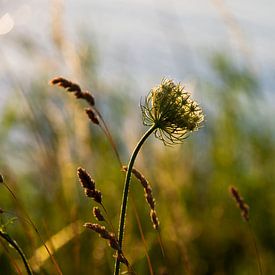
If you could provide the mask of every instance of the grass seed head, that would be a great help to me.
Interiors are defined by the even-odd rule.
[[[155,200],[152,193],[152,189],[148,181],[137,169],[133,168],[132,167],[132,172],[133,174],[141,184],[143,187],[146,200],[150,207],[151,211],[150,213],[151,219],[153,223],[153,227],[156,229],[158,228],[159,222],[156,214],[155,207]],[[127,166],[124,166],[122,167],[123,171],[127,171],[128,170]]]
[[[155,208],[155,199],[153,198],[152,191],[151,187],[148,184],[147,188],[144,189],[145,193],[145,197],[147,201],[150,206],[150,207],[153,211]]]
[[[81,184],[83,188],[85,188],[91,190],[95,190],[95,183],[90,176],[86,171],[86,170],[80,167],[77,169],[77,173]]]
[[[79,85],[68,80],[62,77],[56,77],[51,80],[50,80],[49,84],[54,85],[56,85],[65,89],[69,92],[70,92],[74,93],[76,98],[81,99],[83,99],[88,102],[90,106],[94,106],[95,104],[95,100],[92,94],[87,91],[83,92],[82,91]]]
[[[85,191],[85,195],[90,198],[91,198],[96,202],[100,204],[102,204],[102,195],[100,191],[95,189],[93,190],[85,188],[84,191]]]
[[[106,230],[105,226],[102,226],[98,224],[94,223],[85,223],[84,226],[85,227],[90,229],[94,231],[99,234],[100,234],[101,237],[105,239],[110,239],[110,233]]]
[[[65,89],[69,92],[73,92],[80,93],[82,92],[80,87],[79,85],[68,80],[62,77],[56,77],[49,81],[49,83],[52,85],[56,85]]]
[[[249,206],[245,203],[243,198],[241,196],[238,190],[238,189],[233,186],[232,185],[229,189],[230,192],[232,196],[235,200],[237,204],[237,205],[241,211],[241,214],[244,220],[248,222],[249,220]]]
[[[97,207],[93,207],[93,214],[95,218],[99,221],[105,221],[105,219],[103,215],[101,213],[100,209]]]
[[[158,218],[155,210],[151,210],[150,214],[154,229],[158,230],[157,229],[159,228],[159,220]]]
[[[118,242],[117,238],[116,238],[114,233],[110,233],[110,237],[109,242],[110,247],[111,247],[115,250],[120,251],[119,243]]]
[[[120,251],[120,250],[117,238],[116,238],[114,233],[108,231],[105,227],[95,223],[85,223],[84,226],[85,227],[90,229],[97,233],[103,238],[109,240],[109,246],[118,251]]]
[[[93,109],[89,108],[85,109],[85,110],[90,120],[95,124],[99,125],[99,121],[98,117],[95,113]]]
[[[95,201],[96,202],[100,204],[102,203],[102,195],[100,191],[96,189],[94,190],[94,194],[93,198]]]
[[[87,91],[86,91],[82,93],[82,98],[86,100],[91,106],[94,106],[95,104],[95,100],[93,95]]]

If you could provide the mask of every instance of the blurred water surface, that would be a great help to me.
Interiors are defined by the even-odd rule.
[[[60,13],[61,28],[68,39],[77,46],[78,41],[84,35],[88,42],[96,45],[99,54],[100,64],[99,72],[104,81],[108,83],[119,80],[129,81],[135,84],[132,93],[144,94],[146,89],[163,77],[167,75],[177,79],[190,81],[200,77],[210,77],[209,73],[208,60],[213,52],[221,52],[229,55],[236,64],[246,62],[255,71],[263,83],[266,91],[270,90],[274,84],[274,76],[275,58],[273,50],[275,46],[275,3],[271,1],[225,1],[221,0],[205,1],[152,1],[121,1],[113,1],[109,0],[93,1],[86,0],[74,1],[16,0],[18,1],[1,1],[1,17],[7,13],[14,21],[14,28],[8,33],[1,36],[0,53],[5,57],[1,64],[1,74],[2,82],[6,80],[4,76],[8,69],[21,77],[26,78],[35,71],[40,60],[31,52],[27,55],[18,49],[20,38],[25,44],[32,40],[39,50],[40,59],[55,58],[52,46],[52,27],[53,15],[56,11]]]

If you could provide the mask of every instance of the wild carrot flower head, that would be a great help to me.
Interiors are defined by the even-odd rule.
[[[171,80],[167,79],[163,79],[161,84],[151,89],[151,90],[145,99],[145,103],[141,107],[143,115],[143,122],[145,126],[156,126],[155,136],[167,144],[171,145],[175,143],[180,143],[187,137],[189,132],[198,130],[204,120],[204,116],[201,108],[195,101],[190,98],[190,93],[187,92],[181,84],[176,84]]]

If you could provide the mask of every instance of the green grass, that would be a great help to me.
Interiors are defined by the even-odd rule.
[[[181,145],[174,148],[165,148],[160,141],[148,140],[140,154],[136,164],[149,181],[152,187],[161,227],[160,231],[165,253],[163,258],[158,240],[158,233],[152,228],[148,208],[144,198],[143,189],[137,181],[133,180],[130,192],[135,200],[153,269],[157,275],[166,270],[171,274],[258,274],[257,259],[247,224],[242,220],[239,211],[230,197],[228,187],[232,185],[236,186],[250,207],[251,224],[254,230],[265,275],[275,273],[273,261],[275,254],[275,218],[274,191],[275,140],[268,113],[263,111],[265,100],[261,95],[261,88],[255,75],[245,68],[239,69],[220,55],[214,60],[213,70],[218,81],[200,83],[198,91],[206,113],[206,126]],[[46,79],[41,76],[30,85],[25,96],[28,104],[20,105],[22,98],[13,96],[6,105],[1,118],[0,141],[0,166],[7,183],[16,195],[16,202],[2,184],[0,194],[1,208],[13,214],[1,213],[1,223],[5,224],[12,217],[26,217],[26,211],[38,229],[44,242],[75,221],[95,222],[92,213],[93,202],[85,197],[76,175],[77,167],[82,166],[91,174],[103,195],[104,205],[107,209],[114,225],[118,224],[124,175],[108,141],[100,129],[89,122],[83,109],[84,105],[68,95],[58,90],[49,90]],[[105,241],[89,230],[83,230],[79,235],[77,227],[74,236],[53,252],[54,257],[64,274],[111,274],[113,270],[113,251]],[[128,155],[145,129],[139,119],[133,119],[140,111],[134,99],[126,98],[124,92],[118,93],[106,88],[103,93],[95,94],[99,107],[113,135],[124,164],[128,161]],[[143,243],[130,199],[127,218],[124,252],[137,274],[150,274]],[[29,260],[38,248],[44,244],[30,224],[19,218],[16,222],[7,225],[6,230],[19,244]],[[23,273],[24,267],[18,254],[0,242],[0,267],[3,274],[15,274],[14,260]],[[56,274],[56,268],[48,257],[41,265],[40,274]]]

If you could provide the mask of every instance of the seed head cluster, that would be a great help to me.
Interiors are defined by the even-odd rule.
[[[186,91],[181,84],[176,84],[171,80],[167,79],[163,79],[160,85],[153,88],[145,99],[145,103],[141,107],[143,115],[143,123],[147,126],[156,126],[155,136],[161,140],[167,145],[171,145],[177,143],[181,143],[187,137],[189,132],[196,131],[201,127],[204,117],[201,107],[196,102],[190,98],[190,93]]]

